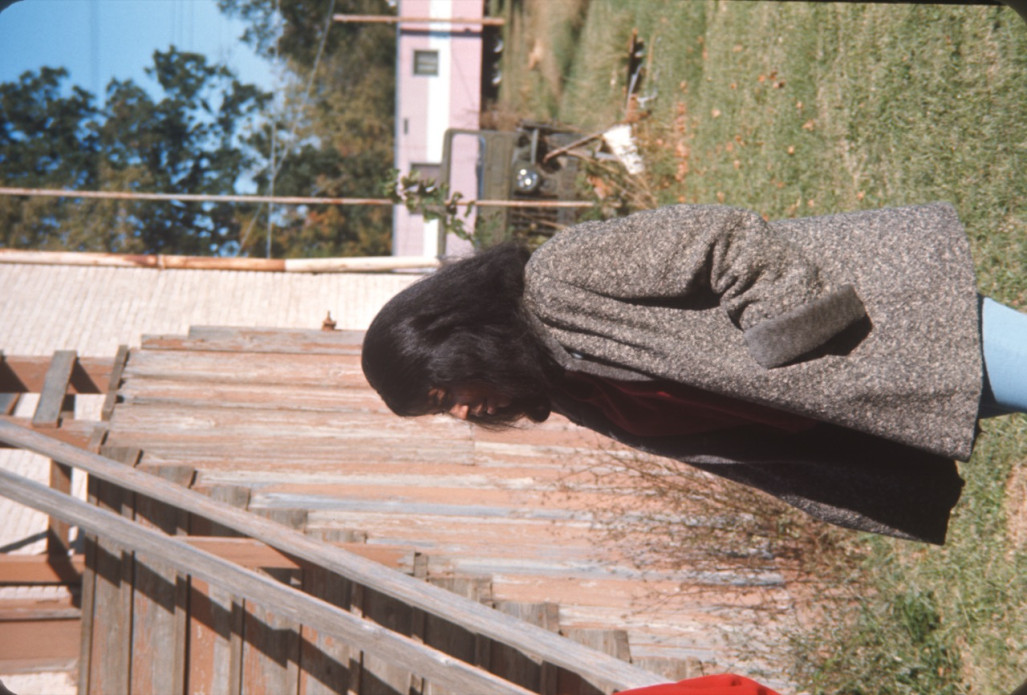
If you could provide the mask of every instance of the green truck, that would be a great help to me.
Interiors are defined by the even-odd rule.
[[[538,242],[576,221],[579,209],[537,206],[511,207],[489,206],[483,201],[572,201],[577,199],[578,158],[568,152],[573,144],[581,140],[580,133],[545,124],[526,122],[513,131],[450,129],[445,132],[439,182],[451,188],[454,148],[477,147],[476,170],[477,191],[460,191],[465,199],[472,198],[479,201],[474,234],[475,245],[488,246],[510,238],[517,238],[527,242]]]

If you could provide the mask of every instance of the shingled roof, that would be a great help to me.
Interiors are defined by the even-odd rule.
[[[269,272],[5,263],[0,255],[0,349],[8,354],[47,355],[58,349],[76,350],[80,355],[113,356],[119,345],[139,346],[142,333],[185,333],[192,325],[205,325],[317,329],[329,310],[339,329],[364,329],[387,299],[421,276],[413,273],[319,273]]]

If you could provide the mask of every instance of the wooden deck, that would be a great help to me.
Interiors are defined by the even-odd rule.
[[[748,620],[744,605],[787,600],[781,577],[772,572],[757,577],[687,571],[642,574],[614,547],[604,547],[592,510],[609,502],[587,476],[573,476],[574,462],[595,462],[612,443],[555,416],[544,424],[510,432],[490,432],[444,416],[401,420],[390,413],[365,382],[359,367],[359,334],[249,331],[197,328],[187,337],[144,337],[142,348],[129,356],[108,438],[111,445],[144,449],[143,464],[196,466],[195,489],[244,488],[249,510],[290,515],[310,533],[364,537],[368,543],[409,548],[422,554],[427,578],[474,577],[488,582],[492,602],[557,603],[562,632],[589,639],[590,631],[625,630],[631,659],[691,675],[734,662],[713,625]],[[652,608],[654,592],[673,596],[680,584],[709,588]]]

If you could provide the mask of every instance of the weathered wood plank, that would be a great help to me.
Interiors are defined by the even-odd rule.
[[[89,695],[91,682],[92,656],[97,575],[96,569],[98,557],[98,541],[94,534],[85,534],[84,549],[85,570],[83,574],[81,593],[81,609],[82,613],[77,680],[77,694],[82,695]],[[91,479],[87,484],[87,502],[92,505],[97,505],[96,491],[97,487]]]
[[[128,403],[118,408],[117,422],[111,426],[126,436],[151,436],[158,444],[169,440],[172,444],[180,434],[200,438],[218,434],[216,428],[226,428],[226,435],[290,436],[290,428],[297,430],[292,439],[301,433],[308,439],[317,434],[311,445],[319,444],[330,436],[367,441],[373,436],[401,440],[422,439],[430,444],[447,439],[474,454],[478,460],[501,462],[516,458],[550,458],[563,453],[601,460],[593,446],[572,446],[565,433],[530,430],[519,434],[520,440],[499,445],[483,445],[476,431],[468,424],[446,416],[407,419],[384,416],[387,412],[383,403],[371,408],[360,407],[356,399],[336,408],[314,409],[281,409],[273,403],[249,404],[245,410],[232,406],[223,407],[211,402],[182,403],[172,400],[168,402]],[[218,387],[197,385],[193,387],[215,392]],[[260,429],[265,423],[267,431]]]
[[[351,665],[359,663],[360,648],[348,645],[331,636],[303,626],[300,659],[302,666],[299,685],[299,695],[334,695],[338,693],[347,693],[355,683],[352,677]],[[349,610],[352,596],[352,583],[318,567],[311,567],[303,571],[303,587],[306,592],[344,610]]]
[[[700,659],[692,657],[682,658],[673,658],[654,656],[633,657],[633,662],[650,671],[664,676],[669,683],[710,674],[708,670]]]
[[[32,419],[32,424],[37,427],[56,427],[65,408],[64,404],[70,381],[77,357],[76,351],[65,350],[55,352],[45,376],[38,403]]]
[[[100,457],[74,448],[31,431],[0,421],[0,439],[87,470],[93,476],[117,480],[126,487],[143,494],[158,494],[166,501],[222,524],[242,531],[250,536],[332,570],[358,583],[374,586],[378,590],[435,615],[442,615],[465,627],[529,653],[544,653],[555,664],[586,672],[590,681],[605,683],[604,688],[626,688],[660,683],[659,677],[581,646],[543,629],[526,625],[521,621],[382,567],[378,564],[331,547],[276,524],[219,504],[188,490],[156,484],[152,477],[132,470],[126,470]],[[431,680],[436,680],[433,673],[424,673]],[[445,677],[439,684],[453,683]]]
[[[108,422],[112,416],[114,408],[118,401],[118,392],[122,384],[124,368],[129,355],[129,348],[125,345],[121,345],[118,349],[117,353],[113,361],[110,373],[108,377],[106,392],[106,396],[101,411],[101,419]]]
[[[96,536],[93,530],[95,540],[93,569],[95,573],[90,630],[83,638],[90,643],[89,679],[85,693],[97,695],[110,692],[131,692],[132,601],[134,560],[132,552],[125,550],[124,546]],[[134,493],[123,489],[108,481],[89,476],[89,496],[95,500],[97,509],[131,518],[134,505]],[[129,470],[138,461],[139,451],[104,448],[103,452],[111,458],[113,467]],[[72,498],[59,498],[69,504]]]
[[[499,641],[491,640],[487,647],[487,661],[491,672],[536,692],[543,692],[543,661],[541,657],[525,654]],[[494,603],[496,610],[556,634],[559,630],[559,606],[551,602],[535,603],[522,603],[502,601]]]
[[[323,355],[310,354],[238,353],[197,352],[154,350],[140,350],[133,353],[125,368],[125,378],[187,380],[196,383],[215,383],[236,384],[259,383],[278,385],[296,384],[306,386],[321,386],[337,388],[357,387],[366,388],[366,382],[360,368],[359,355],[338,355],[327,361]],[[226,369],[226,362],[231,359],[231,369]]]
[[[228,438],[224,434],[249,435],[257,438],[286,437],[294,440],[305,438],[311,447],[341,439],[367,442],[372,436],[404,439],[421,434],[429,445],[449,439],[454,445],[470,452],[474,447],[466,435],[467,424],[451,418],[452,422],[409,421],[393,418],[395,422],[382,420],[381,415],[362,411],[303,412],[278,410],[270,405],[253,411],[239,412],[230,408],[198,407],[185,409],[156,405],[138,405],[118,411],[111,425],[112,432],[124,436],[152,436],[159,442],[173,442],[186,436],[198,440],[213,439],[212,445]],[[245,441],[230,441],[231,445],[246,445]]]
[[[253,458],[202,456],[195,487],[215,485],[266,484],[287,484],[286,477],[297,486],[322,484],[357,487],[388,487],[392,485],[433,487],[435,480],[443,487],[463,490],[470,494],[479,489],[499,488],[515,490],[532,489],[540,491],[613,494],[605,488],[601,489],[590,479],[574,479],[549,458],[525,459],[510,464],[482,461],[469,465],[452,460],[438,461],[410,461],[373,458],[374,451],[344,449],[329,460],[310,459],[295,465],[285,464],[269,455]],[[169,453],[147,449],[147,460],[162,463],[178,463]]]
[[[190,691],[212,695],[240,695],[243,609],[230,592],[193,577],[190,582],[189,603],[189,654],[187,679]]]
[[[359,409],[384,411],[384,405],[376,394],[365,388],[330,388],[322,386],[279,385],[274,390],[273,404],[268,403],[269,388],[263,383],[249,383],[205,385],[184,381],[149,379],[132,379],[123,385],[118,394],[121,409],[144,405],[162,406],[176,408],[205,408],[268,409],[270,404],[276,409],[307,411],[352,410]]]
[[[187,337],[178,336],[144,335],[141,341],[143,349],[166,349],[200,351],[256,352],[290,354],[358,354],[364,331],[342,330],[323,331],[298,329],[271,329],[201,326],[192,326]]]
[[[211,499],[238,509],[247,509],[250,501],[251,491],[248,487],[237,485],[207,485],[193,487],[194,491],[203,494]],[[230,537],[241,536],[239,532],[216,523],[200,515],[192,514],[190,520],[190,536],[207,536]]]
[[[143,558],[136,556],[132,613],[132,692],[141,695],[163,693],[183,676],[178,670],[184,662],[185,641],[177,639],[179,629],[178,602],[180,578],[174,567],[158,558]],[[135,521],[145,528],[152,528],[173,536],[187,531],[188,514],[151,496],[137,495],[135,502]],[[196,472],[189,466],[149,466],[142,464],[136,468],[176,485],[188,486]]]
[[[631,661],[631,656],[627,632],[620,629],[580,628],[565,628],[561,630],[564,635],[579,643],[608,654],[623,661]]]
[[[247,601],[243,635],[244,640],[242,657],[243,671],[242,680],[245,692],[269,693],[292,695],[297,692],[299,679],[300,639],[301,623],[295,619],[281,615],[272,609],[252,601]],[[299,576],[296,570],[274,569],[266,572],[268,576],[286,585]]]
[[[132,624],[131,637],[132,678],[131,682],[132,692],[142,695],[165,692],[175,679],[174,668],[176,664],[175,641],[176,574],[171,566],[149,558],[143,559],[137,556],[134,571],[134,588],[131,615]]]
[[[284,427],[262,430],[256,427],[230,428],[233,434],[246,435],[246,439],[227,441],[221,439],[203,422],[196,422],[191,432],[186,424],[162,436],[126,427],[121,421],[112,426],[110,441],[125,446],[147,446],[148,455],[161,457],[164,461],[195,462],[225,462],[228,468],[242,469],[255,462],[254,469],[267,468],[267,464],[313,463],[328,464],[368,460],[370,448],[375,445],[388,451],[388,462],[417,464],[454,463],[469,465],[475,463],[473,448],[453,439],[447,449],[445,437],[426,438],[423,442],[412,441],[402,433],[385,430],[361,430],[355,427],[333,432],[328,428],[297,433]],[[83,438],[68,436],[67,440],[74,443]]]
[[[387,659],[372,653],[364,653],[362,661],[362,676],[361,691],[362,695],[390,695],[409,692],[412,678],[422,674],[412,669],[410,664]],[[412,635],[413,620],[415,609],[395,598],[376,591],[365,586],[361,596],[361,610],[364,617],[394,632],[408,637]]]
[[[258,692],[271,692],[289,695],[296,692],[299,684],[300,635],[303,625],[297,621],[277,614],[271,609],[247,601],[244,620],[243,681],[246,689]],[[275,509],[271,510],[259,510],[259,514],[288,528],[303,529],[306,523],[307,511],[300,509]],[[297,570],[276,568],[264,570],[263,573],[285,584],[293,584],[300,581],[301,573]]]
[[[423,614],[423,639],[425,643],[456,658],[491,671],[486,646],[491,641],[435,615]],[[428,577],[427,581],[434,585],[474,601],[491,606],[492,587],[490,578],[486,577],[450,576],[448,577]],[[451,691],[429,682],[423,688],[432,695],[465,695],[461,693]]]

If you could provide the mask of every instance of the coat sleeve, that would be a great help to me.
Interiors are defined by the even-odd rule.
[[[767,368],[784,365],[819,347],[866,314],[862,302],[851,285],[832,286],[817,267],[801,250],[780,239],[760,216],[745,210],[722,206],[676,206],[636,214],[617,220],[585,223],[561,233],[542,247],[531,261],[531,270],[545,282],[564,283],[579,290],[630,302],[684,303],[713,298],[744,334],[746,346],[756,362]]]

